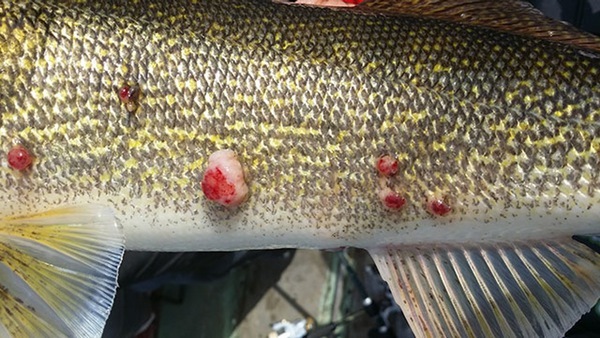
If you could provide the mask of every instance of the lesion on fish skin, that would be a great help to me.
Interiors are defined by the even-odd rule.
[[[101,10],[96,15],[110,18],[104,26],[95,18],[92,27],[99,36],[109,37],[116,32],[121,40],[109,39],[101,46],[74,43],[72,50],[81,51],[82,62],[73,64],[65,46],[54,42],[45,47],[50,59],[39,69],[45,71],[27,79],[41,94],[41,103],[53,109],[44,115],[34,110],[40,103],[22,93],[15,94],[15,102],[31,102],[31,108],[16,106],[15,113],[6,112],[4,133],[18,133],[33,142],[44,156],[28,184],[43,193],[72,182],[83,191],[95,180],[103,182],[99,187],[109,194],[131,186],[131,199],[146,195],[160,205],[171,205],[166,195],[176,193],[188,209],[197,203],[200,174],[210,151],[232,147],[248,162],[258,203],[285,202],[289,208],[299,205],[306,214],[332,205],[351,212],[360,204],[362,212],[393,217],[383,213],[374,193],[377,185],[372,175],[371,156],[387,149],[394,150],[408,167],[394,180],[407,188],[407,198],[419,202],[427,193],[440,189],[465,201],[466,206],[478,200],[490,208],[500,203],[523,207],[535,206],[536,201],[514,201],[538,193],[539,187],[521,185],[534,177],[550,182],[542,173],[551,171],[560,177],[566,158],[550,144],[561,144],[560,135],[544,135],[555,129],[558,120],[545,119],[544,111],[537,115],[519,115],[519,106],[539,108],[546,97],[522,83],[507,81],[508,72],[521,74],[504,61],[507,70],[479,62],[476,66],[499,79],[500,86],[484,87],[477,80],[484,72],[471,70],[479,55],[470,50],[467,42],[451,36],[449,42],[434,36],[437,25],[426,26],[423,32],[388,23],[370,23],[366,36],[380,35],[380,40],[350,41],[345,49],[335,49],[325,38],[344,39],[347,29],[334,21],[300,16],[287,23],[280,37],[262,32],[251,26],[224,25],[236,18],[226,17],[202,36],[190,39],[178,20],[172,25],[174,33],[156,35],[165,24],[156,20],[149,31],[124,29],[142,25],[134,19],[115,19]],[[142,104],[141,128],[127,128],[118,122],[123,112],[112,91],[117,79],[143,80],[149,94]],[[565,86],[567,77],[556,85],[555,95],[564,99],[552,111],[565,111],[561,119],[575,118],[595,103],[568,106],[572,90]],[[420,56],[423,50],[443,44],[465,53],[454,61],[431,64]],[[42,78],[68,87],[54,103],[43,90]],[[75,24],[65,26],[65,37],[87,35],[81,24],[92,17],[84,12]],[[82,78],[64,78],[64,73],[97,74],[94,64],[101,64],[104,75],[85,85]],[[544,194],[553,197],[569,186],[549,183]],[[305,35],[315,49],[285,44]],[[403,217],[428,217],[424,209],[409,209]],[[386,44],[412,34],[412,42],[396,46]],[[77,163],[108,163],[92,172]],[[64,168],[70,174],[60,182],[51,177]],[[588,148],[586,139],[576,133],[573,143]],[[584,165],[581,178],[597,182]],[[275,26],[286,16],[274,16],[266,25]],[[310,33],[310,23],[324,32],[320,37]],[[522,93],[530,95],[531,103],[517,101]],[[547,55],[551,66],[560,68],[560,63]],[[511,110],[503,110],[502,101],[514,104]],[[372,59],[373,54],[386,56],[385,62]],[[263,6],[250,11],[247,18],[262,11]],[[262,44],[243,45],[256,37]],[[485,53],[492,53],[496,45],[488,44]],[[164,54],[178,46],[182,47],[178,53]],[[505,51],[497,56],[501,61],[509,55]],[[37,116],[33,127],[28,120],[30,116]],[[420,72],[413,69],[414,63],[422,65]],[[484,104],[473,105],[474,99],[483,100]],[[193,46],[196,55],[185,54]],[[585,151],[578,156],[593,159]],[[109,107],[104,111],[89,107]],[[250,31],[254,38],[242,36]],[[557,160],[545,160],[556,154]],[[533,149],[535,154],[522,155]],[[523,128],[525,123],[536,128]]]

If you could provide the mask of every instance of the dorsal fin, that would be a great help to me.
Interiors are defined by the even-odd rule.
[[[558,42],[600,52],[600,38],[596,36],[582,31],[567,23],[555,20],[546,16],[527,2],[519,0],[367,0],[355,9],[372,12],[426,17],[489,28],[515,34],[539,38],[551,41]]]
[[[271,0],[279,3],[325,7],[337,9],[348,9],[368,14],[398,15],[429,18],[482,27],[524,36],[528,36],[569,45],[598,52],[600,52],[600,37],[580,30],[568,23],[555,20],[546,16],[527,2],[520,0],[366,0],[362,1],[338,0]]]

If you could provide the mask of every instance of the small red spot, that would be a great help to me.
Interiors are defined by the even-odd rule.
[[[376,164],[377,169],[382,175],[389,176],[395,175],[398,171],[398,161],[387,155],[381,157],[377,159]]]
[[[432,214],[440,216],[444,216],[451,212],[452,210],[450,206],[443,200],[439,199],[436,199],[429,202],[429,210]]]
[[[26,148],[21,145],[16,145],[9,151],[8,156],[8,163],[13,169],[21,171],[26,169],[33,161],[33,157]]]
[[[403,207],[406,203],[406,199],[398,194],[398,193],[391,191],[390,191],[384,196],[383,201],[384,205],[388,208],[392,209],[397,210]]]
[[[360,4],[365,0],[343,0],[343,2],[351,4],[356,4],[356,5]]]
[[[214,168],[206,172],[201,183],[202,189],[206,197],[210,200],[217,201],[221,200],[226,204],[230,204],[235,194],[235,186],[227,180],[227,179],[219,168]]]
[[[124,103],[128,103],[131,95],[130,91],[131,87],[126,85],[121,88],[120,88],[118,93],[119,97],[120,100]]]

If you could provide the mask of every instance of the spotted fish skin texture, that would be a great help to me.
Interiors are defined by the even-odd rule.
[[[187,1],[132,1],[125,5],[112,1],[38,1],[0,2],[0,144],[4,155],[18,141],[36,157],[27,172],[12,171],[3,155],[0,172],[0,213],[8,216],[52,207],[91,202],[111,206],[125,231],[128,249],[201,250],[297,246],[303,247],[374,246],[403,243],[460,242],[475,240],[522,239],[597,232],[600,209],[600,55],[563,45],[459,24],[415,18],[371,15],[326,9],[283,6],[259,0]],[[234,210],[213,204],[202,196],[200,182],[210,154],[221,149],[233,149],[242,163],[250,192],[246,202]],[[387,183],[408,201],[400,211],[385,210],[379,199],[380,181],[373,163],[384,154],[399,159],[399,171]],[[138,84],[140,89],[139,107],[130,115],[118,95],[119,87]],[[448,216],[438,217],[427,212],[427,200],[442,198],[453,208]]]

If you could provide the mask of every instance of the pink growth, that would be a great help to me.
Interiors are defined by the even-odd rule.
[[[201,183],[202,189],[207,198],[220,204],[225,206],[234,207],[239,205],[246,199],[248,192],[248,188],[244,179],[243,170],[241,164],[237,159],[233,150],[220,150],[212,154],[209,158],[208,165]]]
[[[381,157],[377,159],[376,164],[377,169],[379,173],[385,176],[391,176],[395,175],[398,171],[398,161],[387,155]]]
[[[26,148],[21,145],[16,145],[9,151],[8,156],[8,162],[11,167],[16,170],[20,171],[24,170],[31,165],[33,161],[33,157]]]
[[[440,216],[444,216],[451,212],[453,210],[452,209],[444,200],[440,199],[434,199],[429,201],[428,205],[428,209],[432,214]]]
[[[379,195],[380,199],[386,208],[394,210],[398,210],[402,208],[406,203],[406,199],[388,187],[387,187],[379,191]]]

